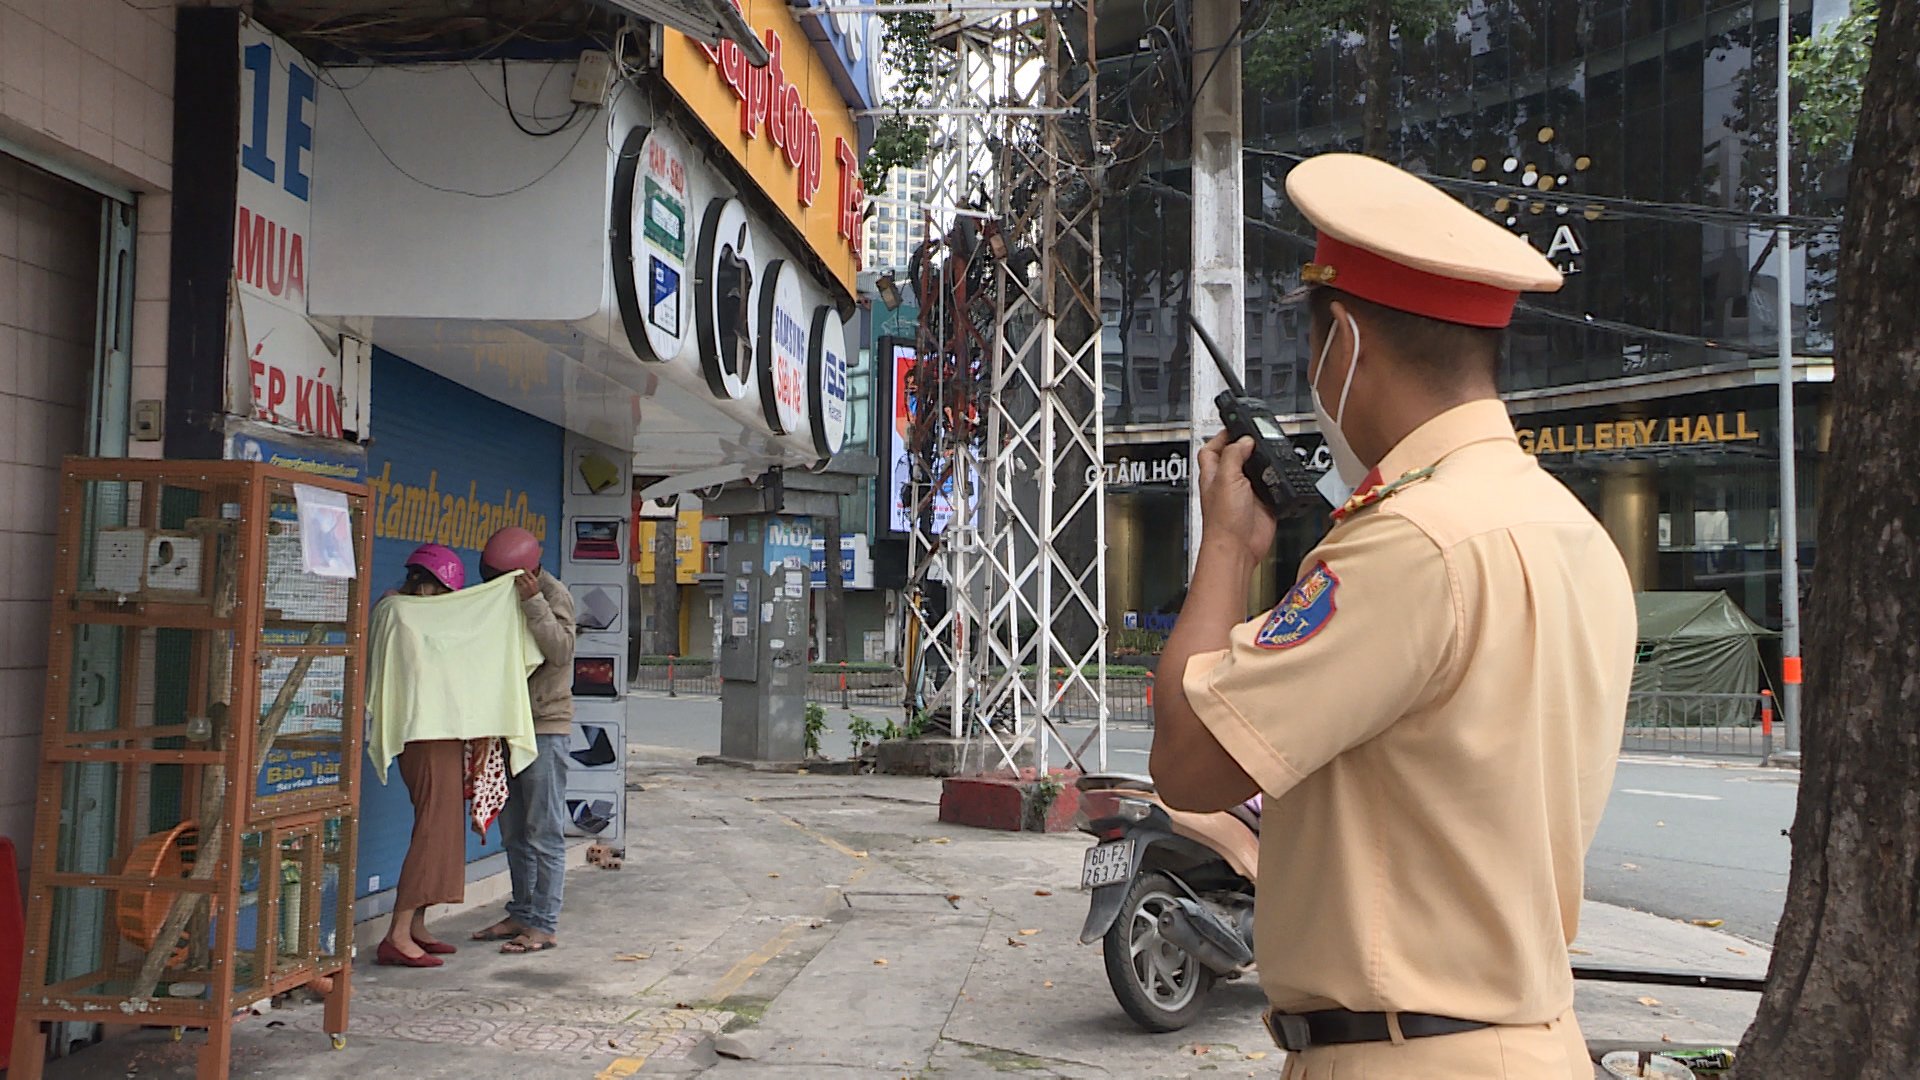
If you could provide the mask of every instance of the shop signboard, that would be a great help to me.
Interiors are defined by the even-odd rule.
[[[1694,446],[1759,442],[1761,435],[1744,410],[1653,418],[1629,418],[1580,423],[1518,428],[1516,432],[1522,449],[1537,456],[1599,452],[1654,452]]]
[[[742,0],[745,19],[761,33],[772,58],[763,68],[751,67],[738,45],[729,41],[710,47],[674,30],[664,30],[663,79],[794,226],[849,296],[856,291],[865,198],[859,176],[858,133],[852,114],[821,57],[784,0]]]
[[[305,434],[341,439],[351,412],[342,398],[343,360],[338,335],[324,335],[308,320],[309,273],[313,263],[312,195],[316,77],[312,66],[298,53],[248,19],[240,23],[240,122],[234,216],[233,290],[229,325],[236,353],[228,404],[229,413]]]
[[[873,108],[880,104],[883,90],[880,59],[884,45],[884,24],[876,12],[847,10],[845,5],[830,13],[820,9],[825,7],[823,0],[805,0],[794,8],[818,54],[832,70],[835,81],[846,100],[859,108]]]
[[[840,452],[846,438],[849,415],[849,370],[846,325],[831,305],[821,305],[815,312],[808,340],[808,371],[809,409],[815,450],[825,458]]]
[[[694,283],[694,313],[697,344],[708,387],[715,396],[725,400],[743,400],[753,382],[757,353],[754,337],[758,326],[759,294],[764,287],[754,231],[744,204],[738,199],[714,199],[704,211],[698,242],[698,267]]]
[[[800,431],[806,422],[809,313],[806,309],[801,286],[801,272],[790,260],[772,259],[766,264],[760,292],[758,338],[758,373],[761,398],[766,421],[775,435]]]
[[[1184,490],[1191,480],[1192,470],[1187,444],[1183,442],[1155,443],[1111,446],[1106,447],[1104,468],[1087,470],[1088,483],[1102,478],[1109,487],[1149,490]],[[1302,433],[1290,437],[1294,452],[1310,472],[1323,473],[1332,467],[1331,451],[1317,433]]]
[[[664,362],[677,360],[692,329],[690,265],[697,226],[685,147],[678,135],[664,126],[636,127],[628,133],[617,164],[612,212],[612,261],[617,298],[629,345],[638,357]]]
[[[843,586],[848,589],[865,590],[873,588],[873,568],[866,535],[862,533],[841,534],[838,564]],[[817,536],[812,539],[811,555],[810,588],[815,589],[827,588],[826,542],[824,537]]]

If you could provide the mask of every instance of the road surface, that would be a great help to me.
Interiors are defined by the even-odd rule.
[[[1723,930],[1770,945],[1784,901],[1790,849],[1783,832],[1792,822],[1799,775],[1794,771],[1634,756],[1621,761],[1605,816],[1588,859],[1587,897],[1681,920],[1724,920]],[[720,711],[714,699],[630,697],[629,738],[631,742],[718,752]],[[1146,773],[1152,729],[1143,725],[1115,724],[1109,728],[1109,771]],[[829,757],[847,756],[846,713],[830,708],[822,748]],[[877,708],[855,711],[877,720],[898,712]],[[1068,730],[1076,742],[1086,737],[1087,728]]]

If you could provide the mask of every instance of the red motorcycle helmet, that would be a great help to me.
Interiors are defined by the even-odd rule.
[[[520,569],[533,577],[538,575],[543,547],[538,539],[524,528],[509,526],[499,530],[486,542],[481,558],[482,576],[489,580]]]

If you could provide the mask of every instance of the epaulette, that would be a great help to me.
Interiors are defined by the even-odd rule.
[[[1409,471],[1390,483],[1379,483],[1374,475],[1368,476],[1372,483],[1365,484],[1349,498],[1345,504],[1333,512],[1332,520],[1337,523],[1365,508],[1379,503],[1395,493],[1434,475],[1435,469],[1433,465]]]

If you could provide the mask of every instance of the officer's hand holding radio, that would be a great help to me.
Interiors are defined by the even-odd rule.
[[[1254,439],[1246,437],[1231,441],[1224,430],[1203,446],[1198,455],[1198,465],[1203,525],[1201,541],[1202,556],[1211,547],[1258,563],[1272,547],[1276,526],[1272,511],[1257,497],[1244,469],[1254,450]]]

